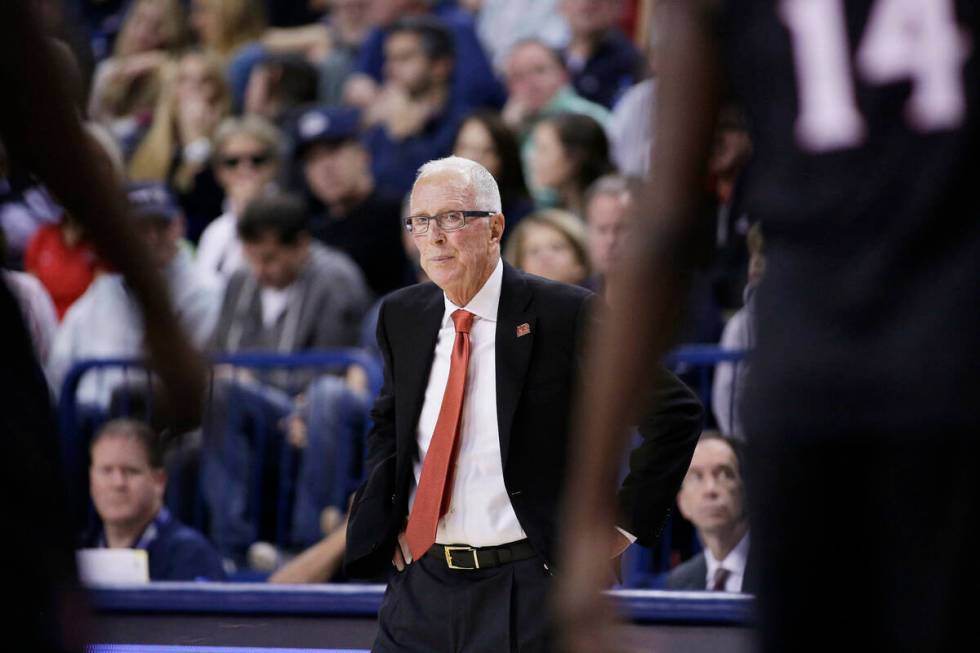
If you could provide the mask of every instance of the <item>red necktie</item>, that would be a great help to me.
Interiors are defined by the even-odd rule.
[[[713,578],[713,582],[710,591],[725,591],[727,580],[732,572],[722,567],[717,568]]]
[[[455,326],[456,335],[451,356],[449,375],[436,425],[423,464],[415,499],[406,530],[406,539],[414,560],[419,560],[434,543],[439,519],[446,511],[450,502],[454,462],[458,448],[458,435],[463,402],[470,349],[469,335],[474,317],[472,313],[460,309],[455,311],[451,316]]]

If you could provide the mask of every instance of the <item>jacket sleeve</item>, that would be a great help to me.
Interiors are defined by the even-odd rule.
[[[384,374],[382,387],[371,412],[372,423],[367,441],[366,479],[355,493],[348,522],[348,539],[344,563],[345,573],[352,578],[375,578],[384,574],[389,568],[394,545],[394,536],[389,532],[394,509],[392,498],[394,494],[396,449],[395,404],[391,351],[385,328],[386,304],[382,303],[378,315],[377,338],[383,359]]]
[[[645,546],[652,546],[656,541],[674,504],[676,495],[687,471],[702,428],[703,408],[695,393],[666,368],[658,366],[653,375],[644,413],[637,427],[640,441],[630,454],[628,472],[619,490],[617,500],[619,513],[617,525],[637,537],[637,542]]]

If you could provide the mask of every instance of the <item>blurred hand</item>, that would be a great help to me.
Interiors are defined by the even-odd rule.
[[[178,127],[181,142],[186,145],[197,140],[208,138],[220,120],[220,115],[217,108],[211,105],[210,101],[199,95],[194,95],[178,103],[177,118]]]
[[[343,97],[343,103],[347,105],[366,110],[369,109],[376,99],[379,92],[379,86],[373,79],[366,75],[362,74],[352,74],[344,86]]]
[[[530,113],[525,104],[516,98],[512,96],[507,102],[501,112],[501,117],[507,125],[514,129],[518,129],[522,128]]]

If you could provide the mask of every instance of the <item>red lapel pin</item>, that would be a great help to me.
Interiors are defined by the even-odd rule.
[[[530,334],[530,325],[527,323],[522,323],[516,327],[516,336],[521,337]]]

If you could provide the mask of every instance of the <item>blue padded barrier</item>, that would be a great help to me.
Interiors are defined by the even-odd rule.
[[[375,617],[385,589],[384,585],[366,584],[333,584],[294,586],[254,584],[190,583],[159,582],[140,586],[97,586],[89,589],[92,602],[99,612],[142,613],[338,616]],[[745,626],[752,625],[754,598],[748,595],[698,592],[671,592],[647,590],[615,590],[608,592],[624,616],[632,622],[683,625],[707,624]]]

